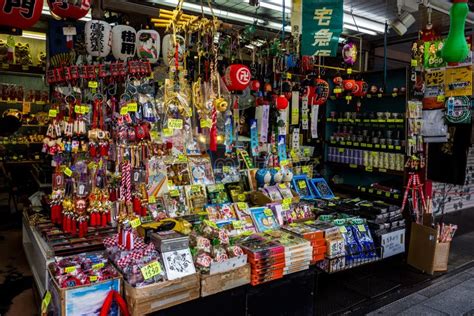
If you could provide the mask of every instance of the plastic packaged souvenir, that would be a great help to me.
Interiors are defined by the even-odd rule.
[[[199,156],[197,157],[189,157],[189,167],[191,178],[192,184],[202,184],[207,185],[215,183],[212,168],[211,161],[208,156]]]
[[[166,211],[169,217],[176,217],[185,215],[189,215],[190,213],[186,200],[185,192],[183,187],[176,187],[171,190],[166,194],[164,196],[164,202],[166,207]]]
[[[213,184],[207,186],[208,198],[209,203],[212,204],[217,204],[230,203],[230,199],[228,194],[223,184]]]
[[[206,189],[204,185],[200,184],[193,184],[195,185],[191,185],[185,186],[186,199],[188,204],[191,209],[192,213],[197,213],[201,211],[205,208],[205,206],[207,203],[207,198]]]

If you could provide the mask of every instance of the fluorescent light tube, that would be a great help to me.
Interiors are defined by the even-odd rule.
[[[46,35],[45,33],[41,33],[28,31],[23,31],[22,33],[22,37],[27,38],[40,40],[45,41],[46,39]]]
[[[283,11],[282,8],[283,8],[281,4],[279,5],[265,2],[261,2],[260,1],[259,6],[262,7],[270,9],[281,12]],[[285,12],[285,13],[290,14],[291,12],[291,8],[286,7]]]
[[[374,31],[359,27],[353,26],[354,25],[345,24],[344,23],[343,28],[355,31],[362,33],[369,34],[367,35],[372,35],[374,36],[378,34]]]

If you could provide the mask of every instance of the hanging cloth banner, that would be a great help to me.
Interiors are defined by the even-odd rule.
[[[319,56],[336,56],[337,53],[339,37],[343,28],[343,0],[303,0],[303,17],[302,40],[302,55]]]
[[[318,126],[318,119],[319,109],[319,105],[314,105],[310,108],[312,108],[311,119],[311,134],[313,139],[317,139],[318,137],[318,130],[317,132]]]
[[[301,34],[302,22],[302,0],[292,0],[291,15],[291,22],[292,32],[293,36]]]

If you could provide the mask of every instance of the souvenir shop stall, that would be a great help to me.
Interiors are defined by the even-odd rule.
[[[366,38],[343,31],[343,1],[301,3],[293,0],[291,30],[284,14],[280,29],[271,31],[256,18],[234,22],[211,2],[192,4],[179,0],[170,7],[124,2],[123,12],[109,1],[19,1],[2,1],[1,19],[2,101],[7,106],[3,118],[16,118],[21,128],[3,139],[6,161],[42,160],[30,172],[42,192],[30,197],[31,205],[23,211],[23,246],[32,271],[43,314],[90,315],[122,314],[141,315],[158,312],[164,315],[209,310],[209,304],[226,309],[230,314],[289,313],[313,314],[319,274],[333,274],[399,256],[409,249],[408,262],[424,272],[445,271],[455,225],[436,225],[425,177],[436,171],[427,163],[433,150],[423,136],[446,143],[450,126],[469,128],[472,87],[470,48],[465,40],[463,15],[468,5],[458,0],[451,9],[453,26],[446,40],[427,30],[414,45],[411,66],[392,70],[370,71],[362,56]],[[27,43],[25,36],[42,28],[48,41]],[[244,3],[257,14],[259,5]],[[427,236],[439,236],[427,247]],[[8,146],[26,146],[25,152]],[[410,242],[406,244],[408,226],[411,230]],[[426,251],[426,256],[411,256]]]

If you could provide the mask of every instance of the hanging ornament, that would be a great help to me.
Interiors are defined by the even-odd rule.
[[[88,54],[94,57],[106,57],[110,52],[111,48],[110,44],[111,40],[111,26],[107,22],[96,20],[92,20],[85,23],[85,39],[86,49]]]
[[[469,9],[467,2],[469,0],[454,0],[450,10],[450,30],[445,44],[442,49],[441,54],[444,60],[449,63],[458,63],[466,59],[469,53],[469,49],[465,35],[465,24]]]
[[[251,91],[257,92],[257,90],[258,92],[261,86],[260,82],[257,80],[255,79],[251,81],[250,86]]]
[[[318,78],[316,79],[315,92],[315,98],[313,101],[312,105],[320,105],[325,104],[329,95],[329,83],[322,79]]]
[[[346,64],[351,66],[354,65],[357,59],[358,49],[357,51],[357,47],[353,42],[349,42],[345,44],[342,49],[342,53],[343,59]]]
[[[231,91],[243,91],[250,83],[251,77],[251,73],[249,67],[241,64],[234,64],[227,67],[223,79],[227,87]]]
[[[459,97],[451,97],[446,100],[446,119],[449,123],[458,124],[471,124],[471,107],[469,98],[465,96],[461,96]]]
[[[8,27],[15,28],[26,29],[32,27],[40,19],[43,7],[43,0],[15,0],[17,1],[9,0],[2,0],[0,3],[0,25],[4,25]]]
[[[368,91],[368,85],[365,81],[359,80],[355,82],[355,86],[353,92],[352,92],[354,96],[358,97],[362,97],[366,95]]]
[[[344,90],[351,92],[355,89],[356,85],[356,83],[354,79],[346,79],[348,80],[343,80],[343,84]]]
[[[137,40],[137,35],[136,31],[133,27],[126,25],[116,25],[112,30],[112,52],[114,57],[118,60],[126,60],[131,57],[135,55]]]
[[[61,18],[78,20],[86,16],[90,9],[92,0],[67,1],[61,0],[48,0],[48,4],[50,9],[53,14]]]
[[[160,41],[160,36],[158,32],[153,30],[139,30],[136,35],[137,39],[137,43],[136,44],[138,57],[146,60],[152,63],[156,63],[159,57],[161,44]]]
[[[162,50],[163,60],[164,64],[168,67],[171,65],[175,65],[176,48],[178,51],[178,63],[180,66],[183,64],[185,49],[184,45],[185,41],[184,37],[180,36],[181,35],[176,35],[176,45],[173,40],[173,35],[168,34],[164,36],[162,43]]]
[[[276,98],[276,108],[279,110],[284,110],[288,107],[289,103],[288,99],[283,95],[281,95]]]

